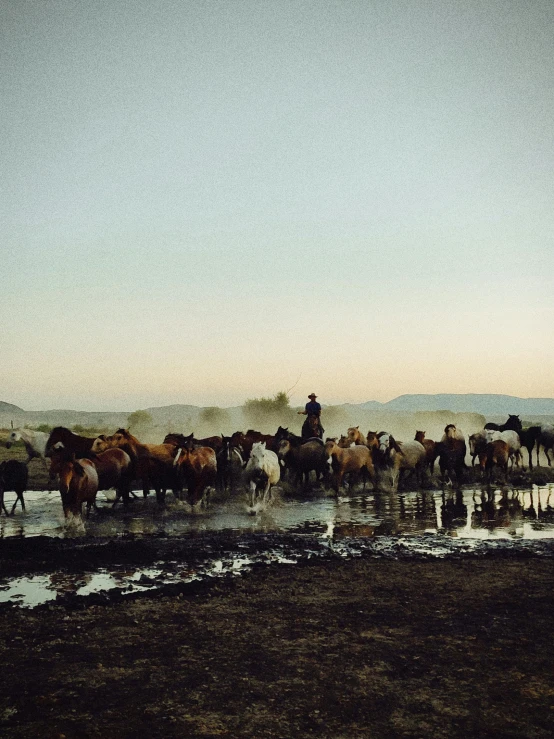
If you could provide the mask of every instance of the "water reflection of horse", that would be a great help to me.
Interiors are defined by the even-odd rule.
[[[467,507],[464,503],[463,498],[463,492],[459,488],[447,495],[443,488],[441,504],[441,522],[444,529],[452,530],[461,525],[465,525],[467,518]]]
[[[321,424],[319,416],[311,414],[310,413],[305,420],[302,426],[301,435],[303,439],[316,438],[322,438],[323,434],[323,430]]]
[[[524,514],[523,508],[517,491],[511,491],[503,490],[500,499],[496,502],[495,492],[489,488],[481,490],[480,503],[476,499],[476,494],[473,495],[474,509],[471,518],[471,528],[485,528],[491,530],[498,528],[506,528],[513,527],[515,521],[522,518]]]

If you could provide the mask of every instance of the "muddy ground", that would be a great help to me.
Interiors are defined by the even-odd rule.
[[[329,739],[354,739],[370,737],[551,737],[554,723],[554,543],[550,539],[526,548],[514,544],[441,559],[406,556],[379,558],[371,551],[349,560],[330,552],[295,564],[255,566],[243,575],[163,586],[149,593],[72,595],[29,611],[7,603],[0,608],[0,737],[233,737],[251,739],[319,736]],[[3,577],[59,572],[77,573],[114,565],[147,566],[161,560],[192,569],[209,555],[216,557],[238,547],[245,553],[275,548],[297,550],[306,544],[300,537],[250,535],[239,540],[216,534],[171,539],[148,537],[111,540],[27,538],[0,539],[0,572]],[[47,477],[31,462],[33,486]]]
[[[27,610],[5,605],[0,612],[0,735],[10,737],[239,737],[244,738],[321,736],[331,738],[388,737],[551,737],[554,723],[554,666],[553,615],[554,560],[547,546],[540,555],[499,549],[488,556],[424,561],[365,558],[344,560],[339,557],[254,568],[244,576],[173,586],[129,600],[98,595]],[[7,572],[43,570],[65,561],[67,569],[123,557],[125,542],[91,548],[83,542],[36,542],[34,567],[32,539],[21,543],[19,567],[17,542],[0,541],[0,549]],[[219,538],[202,537],[198,542],[167,542],[166,557],[189,559],[194,548],[219,547]],[[128,558],[137,564],[161,553],[150,542],[131,544]]]

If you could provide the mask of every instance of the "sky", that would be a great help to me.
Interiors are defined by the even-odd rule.
[[[525,397],[554,397],[554,7],[552,0],[405,0],[107,1],[30,3],[18,0],[0,5],[0,270],[1,274],[0,399],[27,409],[131,410],[175,403],[231,406],[286,390],[295,406],[315,392],[323,404],[389,400],[403,393],[503,393]]]

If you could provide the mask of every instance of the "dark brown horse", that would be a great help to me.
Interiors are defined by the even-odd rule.
[[[245,434],[239,431],[233,433],[231,440],[232,444],[238,448],[242,455],[244,462],[247,462],[250,457],[253,444],[259,442],[265,442],[267,450],[268,449],[276,452],[275,437],[272,435],[263,434],[250,428]]]
[[[216,453],[217,463],[217,478],[218,488],[224,491],[232,488],[234,483],[239,477],[245,465],[241,448],[232,444],[232,437],[222,436],[223,447]]]
[[[54,428],[51,432],[46,444],[45,456],[51,457],[54,450],[64,448],[67,452],[75,454],[77,458],[82,457],[86,457],[95,442],[95,438],[81,436],[70,431],[68,428],[60,426]]]
[[[315,439],[305,441],[291,433],[287,439],[282,439],[279,445],[278,454],[279,459],[283,461],[288,469],[295,475],[295,484],[305,489],[308,487],[311,470],[315,472],[318,479],[324,477],[327,471],[327,459],[322,442]]]
[[[318,415],[309,414],[303,423],[301,433],[302,439],[318,438],[321,439],[324,431],[321,425],[320,419]]]
[[[163,443],[173,444],[179,447],[191,449],[195,447],[204,446],[212,448],[217,454],[223,447],[223,436],[213,436],[202,439],[196,439],[193,432],[188,436],[178,433],[168,433],[164,439]]]
[[[435,460],[438,456],[442,483],[446,484],[448,478],[452,483],[454,475],[457,485],[461,485],[463,481],[463,475],[465,467],[466,445],[464,440],[453,438],[446,438],[445,441],[436,442],[435,447]]]
[[[541,426],[532,426],[525,429],[522,429],[517,432],[520,439],[521,445],[527,449],[529,460],[529,469],[533,468],[532,459],[533,450],[536,446],[537,466],[539,466],[539,439],[541,435]]]
[[[21,504],[22,510],[25,511],[25,504],[23,494],[27,488],[28,476],[28,469],[26,464],[18,460],[11,459],[0,463],[0,515],[3,509],[7,516],[8,512],[5,506],[4,499],[4,492],[13,490],[16,494],[16,498],[11,510],[11,516],[14,513],[18,500]]]

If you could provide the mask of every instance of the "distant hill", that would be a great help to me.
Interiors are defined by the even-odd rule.
[[[405,394],[385,403],[373,401],[357,404],[345,404],[338,406],[323,406],[326,431],[340,434],[348,425],[359,424],[382,428],[403,428],[400,416],[404,416],[405,425],[410,428],[416,423],[420,426],[426,424],[428,430],[450,421],[448,414],[470,414],[471,417],[457,419],[468,428],[479,427],[483,420],[502,421],[510,414],[518,414],[525,423],[554,421],[554,398],[520,398],[515,396],[491,394]],[[125,425],[132,410],[115,412],[101,411],[97,412],[57,409],[46,411],[26,411],[13,404],[0,401],[0,427],[9,428],[13,422],[14,426],[37,426],[43,424],[73,427],[78,424],[86,428],[100,428],[109,431]],[[225,411],[211,428],[203,419],[204,408],[188,404],[176,404],[166,406],[145,408],[152,418],[157,438],[171,430],[204,433],[231,433],[237,429],[247,429],[249,421],[243,416],[241,406],[221,409]],[[266,424],[262,418],[257,428],[267,433],[274,432],[274,419],[268,419]],[[296,416],[291,428],[299,432],[302,419]]]
[[[365,410],[374,410],[407,412],[449,410],[453,412],[471,412],[483,414],[487,417],[499,415],[517,414],[527,417],[554,415],[554,398],[522,398],[508,395],[488,394],[404,394],[386,403],[379,403],[375,401],[368,401],[358,405]]]
[[[0,401],[0,413],[12,413],[17,414],[24,413],[23,409],[15,405],[2,401]]]

